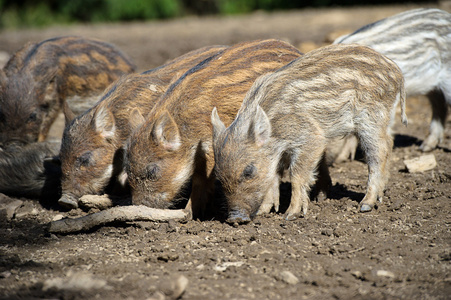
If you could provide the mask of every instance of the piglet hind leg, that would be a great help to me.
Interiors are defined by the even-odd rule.
[[[423,142],[419,148],[424,152],[428,152],[434,150],[437,146],[443,139],[444,135],[444,129],[446,121],[448,109],[448,104],[451,104],[451,95],[446,95],[440,90],[435,90],[430,92],[429,92],[427,96],[431,105],[432,113],[432,118],[430,126],[430,131],[428,136]]]
[[[326,153],[324,153],[318,165],[317,170],[318,173],[317,178],[314,189],[313,188],[312,195],[312,199],[315,199],[319,201],[327,199],[329,195],[330,189],[332,185],[332,181],[330,175],[327,163],[327,157]]]
[[[365,153],[368,166],[368,175],[367,192],[360,204],[360,212],[368,212],[377,206],[377,202],[382,202],[382,198],[384,191],[384,189],[389,177],[389,171],[390,157],[393,145],[393,137],[385,130],[380,128],[379,132],[368,132],[360,136],[361,143]]]

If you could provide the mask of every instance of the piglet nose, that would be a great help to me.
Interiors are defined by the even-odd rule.
[[[245,224],[250,222],[252,220],[251,219],[248,213],[241,209],[234,209],[236,210],[231,210],[229,213],[228,219],[226,221],[227,223],[234,224],[236,223],[241,224]]]

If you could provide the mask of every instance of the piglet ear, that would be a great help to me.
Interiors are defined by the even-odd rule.
[[[262,108],[258,105],[256,113],[250,125],[249,130],[249,139],[255,143],[257,147],[261,147],[269,141],[271,134],[271,125],[268,117]]]
[[[113,139],[115,135],[116,130],[114,117],[112,113],[104,106],[100,105],[95,111],[93,121],[94,119],[94,127],[96,132],[106,139]]]
[[[63,104],[63,111],[65,118],[65,126],[67,127],[76,116],[70,108],[67,102],[68,101],[64,101]]]
[[[129,121],[130,126],[132,131],[136,130],[139,127],[145,122],[145,119],[138,108],[134,108],[131,112],[130,114]]]
[[[221,121],[217,111],[217,108],[215,107],[214,106],[211,117],[213,138],[213,142],[215,143],[217,139],[226,129],[226,128],[223,122]]]
[[[35,82],[38,87],[40,92],[44,92],[43,96],[40,100],[40,105],[48,111],[52,111],[57,104],[60,110],[59,104],[54,103],[54,99],[58,99],[58,91],[57,84],[56,71],[51,71],[43,80]],[[29,74],[30,77],[34,82],[35,80],[31,74]]]
[[[181,139],[177,125],[167,110],[166,110],[156,118],[152,131],[151,136],[156,142],[157,144],[162,146],[165,149],[169,151],[174,151],[178,149],[181,145]]]

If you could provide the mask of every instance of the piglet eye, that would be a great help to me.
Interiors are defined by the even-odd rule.
[[[254,178],[257,172],[257,171],[256,167],[252,164],[248,165],[248,167],[247,165],[242,174],[242,177],[247,180],[250,179]]]
[[[30,114],[28,118],[27,122],[32,122],[36,121],[37,117],[37,113],[34,112]]]
[[[90,165],[92,160],[92,153],[93,152],[89,151],[87,152],[86,152],[79,157],[78,156],[77,162],[79,165],[85,167]]]
[[[155,164],[150,164],[152,165],[148,165],[146,169],[146,176],[149,180],[154,181],[158,180],[160,176],[160,170],[159,166]]]

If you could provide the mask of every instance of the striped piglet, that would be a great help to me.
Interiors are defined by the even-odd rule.
[[[318,164],[329,141],[354,132],[358,135],[366,154],[369,171],[367,192],[361,203],[361,212],[370,211],[381,199],[389,173],[389,164],[393,141],[389,131],[390,124],[394,116],[395,106],[401,102],[402,120],[406,124],[404,86],[402,73],[395,63],[370,48],[359,45],[331,45],[310,52],[270,75],[260,77],[249,90],[235,119],[228,128],[220,119],[215,109],[212,114],[215,173],[222,185],[229,209],[228,222],[246,223],[265,207],[268,212],[272,204],[278,204],[279,184],[284,174],[288,174],[292,187],[291,203],[286,212],[286,219],[293,219],[307,212],[310,187],[314,182]]]
[[[368,46],[391,59],[399,66],[405,79],[406,96],[425,95],[429,98],[432,108],[432,119],[429,136],[422,143],[421,148],[423,152],[434,150],[443,139],[448,107],[451,103],[451,14],[440,9],[428,8],[422,8],[407,11],[365,26],[350,34],[337,38],[333,43],[338,44],[345,44],[356,43]],[[358,143],[354,143],[354,152]]]

